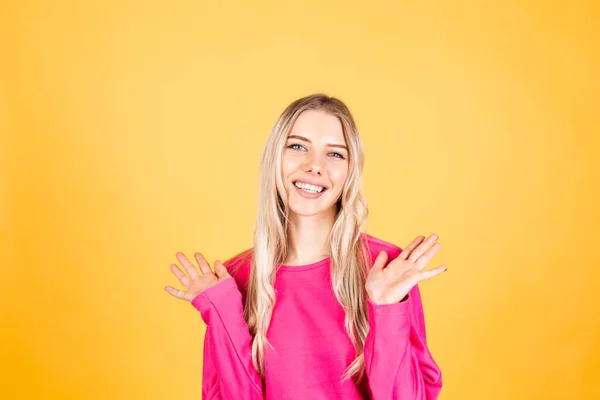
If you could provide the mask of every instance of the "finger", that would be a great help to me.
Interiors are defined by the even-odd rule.
[[[185,268],[188,274],[191,279],[194,279],[200,276],[194,265],[189,261],[183,253],[179,252],[176,255],[177,258]]]
[[[420,281],[426,280],[438,275],[446,271],[447,269],[448,268],[442,265],[440,266],[429,270],[425,270],[420,273]]]
[[[195,256],[196,260],[198,263],[201,271],[203,275],[212,274],[214,273],[211,269],[209,264],[203,256],[202,254],[196,252]]]
[[[405,260],[409,257],[411,253],[425,238],[423,235],[420,235],[412,241],[406,248],[402,250],[400,254],[397,258],[399,258]]]
[[[230,277],[230,276],[225,266],[218,260],[216,260],[214,266],[215,264],[215,272],[219,278],[221,280]]]
[[[414,262],[415,261],[421,256],[422,256],[425,251],[439,238],[436,234],[432,234],[419,245],[410,255],[408,259]]]
[[[386,251],[381,251],[376,258],[373,264],[372,269],[383,269],[387,263],[388,255]]]
[[[428,264],[431,259],[437,252],[441,246],[440,242],[436,242],[427,252],[417,259],[416,263],[415,263],[418,270],[422,270]]]
[[[189,287],[190,280],[179,268],[176,264],[170,264],[170,269],[178,279],[183,286],[187,288]]]
[[[166,286],[165,289],[167,292],[177,298],[184,300],[186,300],[186,292],[174,288],[170,286]]]

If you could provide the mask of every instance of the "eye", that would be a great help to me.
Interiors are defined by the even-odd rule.
[[[336,158],[344,159],[344,158],[340,153],[334,152],[329,154],[333,154],[337,155]]]
[[[295,149],[294,146],[298,146],[299,147],[304,148],[304,147],[298,144],[293,144],[287,147],[290,148]]]

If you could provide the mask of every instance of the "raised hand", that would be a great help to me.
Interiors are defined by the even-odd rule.
[[[215,261],[214,265],[216,274],[211,270],[210,266],[206,260],[200,253],[196,253],[195,257],[200,269],[201,274],[199,274],[195,267],[186,257],[183,253],[179,252],[176,256],[186,270],[187,274],[184,274],[176,264],[171,264],[170,269],[184,287],[186,291],[176,289],[170,286],[166,286],[165,290],[170,294],[177,298],[191,302],[194,298],[198,294],[222,281],[231,277],[226,268],[219,260]]]
[[[411,289],[420,282],[438,275],[447,270],[444,264],[429,270],[423,269],[441,246],[438,242],[434,244],[439,237],[433,234],[426,239],[421,234],[393,260],[386,266],[388,256],[385,251],[380,252],[375,261],[373,266],[369,272],[365,286],[368,295],[371,301],[376,304],[390,304],[397,303],[404,299]]]

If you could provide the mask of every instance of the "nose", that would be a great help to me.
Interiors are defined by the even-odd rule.
[[[303,165],[303,170],[306,172],[312,172],[316,173],[320,175],[321,173],[321,161],[319,157],[313,155],[308,157]]]

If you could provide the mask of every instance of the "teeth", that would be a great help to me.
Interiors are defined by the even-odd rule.
[[[304,183],[300,182],[298,182],[294,183],[295,186],[304,190],[308,192],[314,193],[318,193],[324,191],[324,187],[317,186]]]

